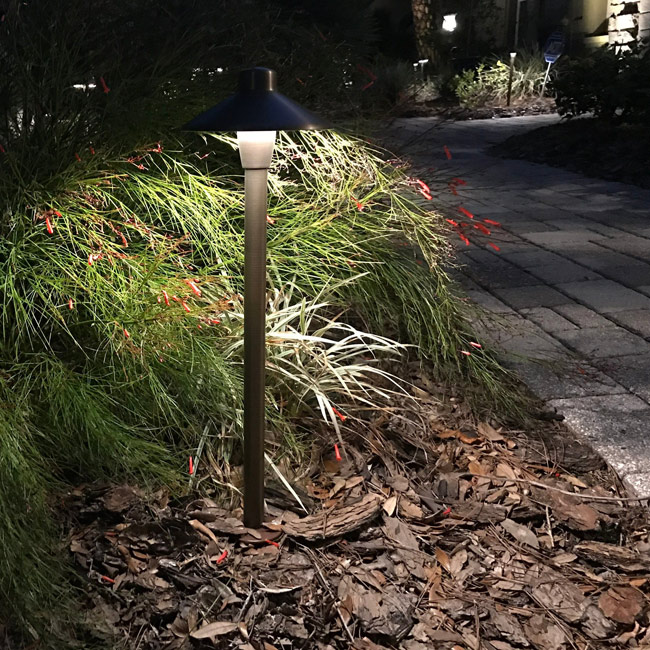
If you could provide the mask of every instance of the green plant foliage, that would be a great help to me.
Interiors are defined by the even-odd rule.
[[[650,50],[638,45],[634,45],[627,49],[605,46],[594,51],[582,58],[570,59],[561,74],[552,82],[552,89],[555,93],[558,112],[569,118],[589,113],[602,120],[635,123],[647,121],[650,116]]]
[[[473,108],[480,106],[504,103],[507,97],[510,65],[509,60],[495,57],[480,62],[476,69],[462,71],[451,80],[450,87],[461,105]],[[512,95],[512,100],[524,100],[538,96],[541,90],[545,72],[544,60],[540,52],[536,50],[519,52],[516,58],[513,74]]]
[[[243,184],[234,138],[227,136],[204,138],[171,130],[226,92],[233,79],[216,72],[217,57],[239,66],[244,53],[222,43],[264,41],[235,19],[234,3],[200,3],[135,3],[127,21],[113,3],[12,4],[2,24],[0,154],[0,602],[1,617],[46,644],[72,629],[57,608],[58,630],[48,612],[65,600],[65,569],[58,554],[53,508],[63,487],[97,479],[129,480],[181,489],[188,455],[204,447],[224,467],[240,464],[243,231]],[[444,268],[451,253],[442,217],[419,203],[404,174],[359,139],[335,133],[282,134],[270,178],[269,261],[272,270],[270,358],[267,399],[272,453],[299,461],[305,435],[335,436],[336,411],[351,413],[380,404],[398,386],[376,360],[406,352],[434,362],[440,379],[478,386],[496,402],[508,398],[506,373],[483,350],[461,355],[471,339],[465,309],[453,292]],[[282,63],[281,47],[290,19],[264,45],[278,47],[269,57]],[[325,35],[325,50],[335,56],[351,51]],[[344,72],[322,85],[345,94]],[[146,38],[135,40],[133,60],[124,42],[142,31]],[[300,72],[306,98],[317,85]],[[313,94],[311,106],[327,105],[325,94]],[[306,56],[306,71],[319,69],[312,54]],[[260,8],[260,22],[271,20],[272,9]],[[97,87],[79,91],[73,85],[92,81]],[[418,265],[413,250],[420,250],[426,263]],[[217,11],[224,10],[227,21],[215,20]]]

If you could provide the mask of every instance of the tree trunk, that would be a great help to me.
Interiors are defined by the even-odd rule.
[[[437,0],[411,0],[416,44],[417,50],[421,59],[428,59],[430,63],[436,62],[436,49],[434,43],[434,31],[437,25],[436,16],[434,12],[434,5]]]

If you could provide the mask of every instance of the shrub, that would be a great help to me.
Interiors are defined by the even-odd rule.
[[[461,104],[468,107],[475,107],[483,105],[503,103],[506,99],[508,90],[510,61],[494,57],[481,62],[476,69],[464,70],[453,78],[450,83],[451,89]],[[516,58],[513,74],[512,99],[521,100],[535,96],[540,93],[545,72],[544,60],[541,54],[536,50],[520,52]]]
[[[650,51],[636,44],[628,49],[606,46],[595,50],[585,57],[572,59],[567,62],[562,73],[552,83],[552,89],[556,96],[556,102],[559,113],[569,118],[584,114],[591,113],[596,117],[607,121],[642,122],[650,118]]]
[[[241,171],[233,137],[172,136],[174,129],[225,92],[232,78],[217,74],[212,42],[216,28],[226,44],[242,24],[201,21],[206,6],[197,0],[187,11],[199,42],[182,38],[184,20],[166,12],[156,16],[158,2],[141,1],[136,21],[151,27],[143,41],[133,39],[137,57],[114,57],[112,34],[134,36],[113,3],[99,3],[98,21],[91,20],[89,3],[17,3],[0,26],[2,78],[0,137],[0,306],[0,611],[30,636],[56,640],[69,619],[59,617],[60,627],[44,631],[50,609],[64,600],[66,582],[51,510],[54,498],[65,486],[95,479],[132,480],[183,489],[188,455],[200,447],[224,464],[241,462],[241,294],[243,290],[243,194]],[[271,173],[272,199],[269,209],[269,259],[278,296],[271,296],[273,334],[284,343],[271,346],[267,400],[274,453],[300,458],[302,435],[332,436],[334,407],[352,412],[382,397],[369,386],[371,376],[390,382],[372,358],[405,349],[433,362],[441,380],[482,382],[496,400],[504,396],[499,368],[487,353],[460,354],[470,339],[465,312],[444,271],[450,251],[442,217],[419,204],[403,173],[358,139],[334,133],[282,134]],[[97,88],[78,91],[72,84],[95,80]],[[238,3],[206,3],[212,12]],[[420,248],[426,263],[419,266],[411,250]],[[308,97],[320,84],[310,84],[303,92]],[[234,66],[244,53],[229,53]],[[315,93],[311,106],[326,101]],[[182,15],[189,3],[175,3]],[[302,369],[290,377],[291,364]]]

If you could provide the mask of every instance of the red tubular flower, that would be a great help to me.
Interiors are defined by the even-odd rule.
[[[216,563],[219,564],[225,560],[227,558],[228,554],[228,550],[224,550],[218,558],[217,557]]]
[[[202,294],[201,291],[194,281],[185,279],[184,282],[190,287],[192,291],[196,296],[201,297]]]
[[[334,444],[335,457],[337,461],[341,461],[342,459],[338,445],[339,444]]]
[[[443,149],[448,160],[451,160],[452,158],[451,152],[450,151],[446,145],[444,145]]]
[[[181,300],[181,303],[185,311],[189,313],[191,311],[189,307],[185,301]]]
[[[360,211],[362,211],[364,207],[364,205],[353,196],[351,196],[352,200],[354,200],[356,203],[357,209]]]
[[[491,242],[488,242],[488,245],[492,247],[494,250],[499,251],[500,251],[500,247],[495,244]]]
[[[130,338],[130,334],[126,328],[123,328],[123,332],[126,339],[128,339]]]
[[[471,356],[471,354],[470,352],[465,350],[461,350],[460,353],[466,356]]]
[[[474,347],[478,349],[481,349],[482,347],[482,345],[476,342],[470,341],[469,344]]]
[[[108,87],[106,82],[103,76],[101,77],[100,78],[100,82],[104,93],[107,94],[110,92],[110,88]]]
[[[449,183],[448,186],[450,190],[453,194],[457,196],[458,194],[456,187],[453,183]]]
[[[476,223],[474,226],[474,228],[478,229],[482,232],[487,235],[491,234],[491,231],[480,223]]]
[[[268,214],[266,216],[266,220],[268,224],[273,225],[275,224],[275,219],[271,218]]]
[[[332,410],[337,417],[343,422],[347,419],[347,416],[344,415],[334,407],[332,407]]]
[[[442,513],[443,516],[447,516],[451,514],[451,511],[452,513],[451,507],[447,507]]]
[[[461,206],[459,206],[457,210],[466,216],[471,219],[474,219],[474,214],[469,211],[465,208]]]
[[[166,291],[164,290],[162,290],[162,294],[166,305],[169,306],[170,304],[169,297]]]
[[[78,153],[75,152],[75,157],[78,162],[81,162],[81,158]]]
[[[455,221],[451,219],[447,219],[445,220],[453,226],[456,227],[458,227],[458,223]]]
[[[431,193],[431,191],[428,185],[419,179],[416,179],[416,183],[420,186],[421,189],[429,193]]]
[[[68,306],[70,310],[73,310],[74,306],[74,303],[72,298],[70,298],[68,302]]]
[[[279,548],[279,543],[268,539],[263,540],[268,544],[277,547],[275,548]]]
[[[484,222],[494,226],[497,227],[501,227],[501,224],[498,222],[490,219],[484,218],[483,220]]]
[[[369,88],[374,85],[374,80],[371,80],[371,81],[364,85],[361,89],[363,91],[367,90]]]
[[[467,246],[471,245],[469,240],[463,233],[459,232],[458,234],[460,238],[465,244]]]
[[[46,217],[45,222],[47,231],[49,234],[53,234],[53,229],[52,224],[49,217]]]
[[[190,456],[189,459],[189,472],[190,476],[194,475],[194,465],[192,456]]]
[[[89,150],[91,154],[91,155],[95,155],[95,150],[92,145],[89,146]]]
[[[362,72],[365,74],[373,81],[377,80],[377,76],[371,71],[367,68],[360,64],[357,64],[357,68]]]

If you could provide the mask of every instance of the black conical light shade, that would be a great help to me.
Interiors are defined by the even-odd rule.
[[[300,106],[276,90],[276,72],[270,69],[258,67],[240,72],[238,92],[194,118],[182,127],[185,130],[211,132],[238,131],[314,130],[331,128],[325,121]]]

